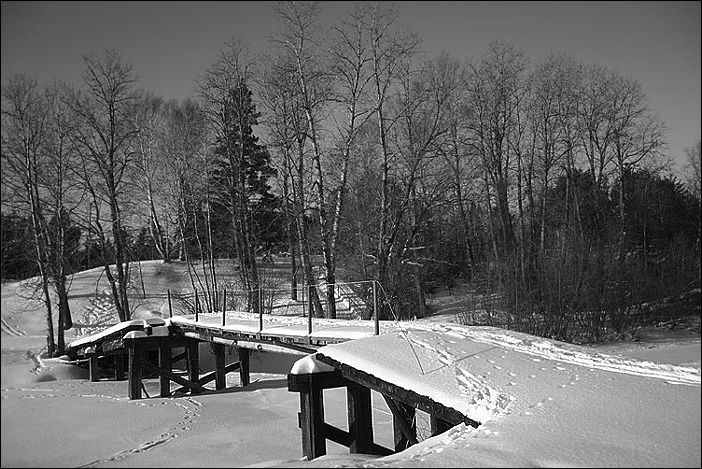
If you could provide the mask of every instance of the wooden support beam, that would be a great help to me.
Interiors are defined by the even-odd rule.
[[[454,426],[449,422],[433,415],[430,415],[430,422],[431,436],[435,436],[443,433]]]
[[[372,409],[370,389],[356,383],[350,382],[347,386],[347,409],[348,415],[349,441],[345,446],[348,446],[351,453],[371,453],[371,449],[373,442]]]
[[[172,372],[171,350],[172,351],[170,343],[164,340],[159,346],[159,368],[167,371]],[[170,396],[170,378],[165,374],[159,374],[160,393],[160,397],[166,397]]]
[[[169,371],[159,367],[149,362],[145,361],[143,364],[144,368],[148,370],[156,373],[159,375],[165,375],[171,380],[177,383],[186,388],[190,389],[193,393],[198,392],[203,392],[205,389],[197,382],[190,381],[183,378]]]
[[[415,418],[416,410],[415,408],[394,400],[384,395],[385,400],[393,415],[393,424],[395,447],[396,452],[402,451],[408,447],[418,443],[416,435],[416,423]]]
[[[329,423],[323,422],[323,431],[325,438],[343,446],[350,447],[351,443],[351,437],[350,433],[328,424]]]
[[[313,386],[310,390],[300,392],[300,408],[299,421],[302,432],[302,444],[303,454],[309,461],[326,454],[326,437],[324,417],[323,390]]]
[[[178,354],[176,355],[171,358],[172,363],[176,363],[187,358],[187,354],[185,351]]]
[[[98,354],[94,353],[89,356],[89,362],[90,382],[96,382],[100,380],[99,369],[99,359]]]
[[[347,386],[350,381],[345,380],[338,371],[332,371],[328,372],[324,372],[308,374],[288,374],[288,391],[299,392],[310,390],[312,386],[322,389],[326,389]]]
[[[114,379],[117,381],[124,381],[124,360],[125,356],[121,353],[117,353],[113,355],[114,365]]]
[[[215,356],[215,390],[223,389],[226,387],[225,356],[225,346],[222,344],[213,342],[211,345],[212,350]]]
[[[128,395],[130,400],[141,399],[142,395],[142,356],[143,352],[138,343],[139,339],[125,339],[125,345],[128,351],[128,363],[129,371],[128,375],[129,389]]]
[[[242,347],[238,347],[238,352],[240,367],[240,380],[242,387],[249,385],[250,381],[249,360],[250,350]]]
[[[191,340],[186,346],[187,360],[187,364],[189,381],[193,383],[197,383],[199,379],[199,341],[195,340]],[[191,388],[193,392],[200,392],[195,389]]]
[[[349,433],[325,422],[324,425],[324,432],[326,438],[338,444],[345,446],[350,447],[351,437]],[[394,451],[388,448],[382,446],[375,443],[371,443],[366,454],[373,454],[383,456],[394,454]]]
[[[215,370],[204,375],[199,378],[198,382],[200,385],[204,385],[216,379],[217,370]],[[233,363],[226,365],[223,370],[226,377],[226,374],[240,369],[240,362],[233,362]]]

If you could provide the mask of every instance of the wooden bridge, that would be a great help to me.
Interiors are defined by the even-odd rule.
[[[239,371],[241,386],[247,386],[250,382],[249,355],[251,350],[265,344],[305,353],[316,364],[310,370],[296,364],[288,375],[288,390],[300,393],[299,425],[302,431],[303,453],[309,460],[325,454],[327,439],[348,447],[353,452],[387,455],[417,443],[415,409],[421,409],[431,416],[431,435],[438,434],[459,423],[476,426],[480,423],[420,393],[378,378],[357,366],[350,365],[317,353],[320,347],[349,342],[382,334],[398,334],[397,322],[370,320],[353,320],[286,317],[240,312],[228,312],[175,316],[166,320],[159,318],[123,322],[94,335],[71,342],[68,346],[68,353],[72,358],[89,363],[91,381],[100,380],[100,368],[113,370],[115,379],[122,381],[127,370],[129,399],[141,399],[144,388],[142,380],[146,374],[159,377],[160,397],[167,397],[180,390],[194,394],[207,392],[205,385],[214,381],[216,391],[226,388],[226,373]],[[373,442],[372,413],[370,395],[371,390],[381,393],[392,413],[396,448],[385,448]],[[348,413],[348,431],[331,426],[324,421],[323,389],[345,387],[347,391]],[[201,376],[199,366],[200,343],[208,343],[215,358],[215,370]],[[226,363],[226,346],[237,348],[237,361]],[[185,361],[185,376],[173,372],[173,364]],[[181,388],[171,391],[171,381],[179,384]]]

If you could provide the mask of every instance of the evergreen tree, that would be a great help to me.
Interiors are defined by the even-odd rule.
[[[279,240],[271,238],[268,232],[273,226],[282,224],[276,222],[278,201],[272,193],[268,180],[275,175],[269,152],[254,134],[253,127],[258,124],[259,114],[252,99],[252,92],[244,82],[229,89],[224,119],[226,126],[225,133],[216,139],[210,184],[214,194],[211,212],[212,220],[214,249],[216,253],[233,255],[239,259],[244,282],[248,289],[259,288],[255,256],[258,250],[270,249],[271,245],[283,241],[282,232]]]

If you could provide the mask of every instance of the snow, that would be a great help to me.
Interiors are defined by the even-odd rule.
[[[41,359],[34,353],[46,343],[43,318],[3,287],[2,295],[1,458],[1,467],[198,467],[305,467],[525,467],[529,466],[648,467],[701,467],[700,334],[680,340],[657,340],[598,347],[577,346],[491,327],[469,327],[439,319],[381,324],[381,336],[375,336],[373,321],[314,320],[313,335],[354,339],[320,348],[316,353],[361,369],[380,378],[414,390],[482,422],[477,429],[462,424],[423,441],[397,454],[385,457],[348,454],[348,449],[327,441],[328,455],[308,462],[302,459],[300,430],[298,426],[299,394],[287,391],[287,372],[308,373],[329,370],[315,355],[283,355],[269,343],[251,353],[251,385],[241,389],[238,372],[227,374],[227,390],[191,396],[129,401],[127,381],[102,380],[90,383],[87,370],[56,359]],[[381,397],[372,393],[375,442],[392,447],[391,416]],[[343,429],[347,415],[344,389],[325,390],[325,420]],[[264,329],[307,335],[307,318],[265,316]],[[224,329],[259,332],[258,316],[227,311]],[[199,321],[221,327],[221,314],[199,316]],[[99,332],[102,337],[127,332],[124,323]],[[158,378],[143,381],[150,396],[158,396]],[[194,317],[172,317],[173,324],[194,322]],[[74,339],[72,346],[88,343],[86,338]],[[138,321],[133,324],[164,327],[157,322],[150,324]]]
[[[462,425],[396,455],[364,463],[364,467],[449,466],[466,467],[495,466],[700,466],[700,369],[633,360],[624,357],[593,352],[586,348],[494,328],[416,323],[406,326],[405,333],[388,334],[320,348],[318,354],[363,370],[381,379],[420,393],[483,423],[478,429]],[[378,355],[378,350],[393,351]]]
[[[68,347],[75,349],[85,344],[90,343],[99,339],[108,337],[112,335],[120,335],[116,333],[123,331],[128,328],[136,326],[145,328],[151,326],[155,328],[167,326],[167,324],[163,319],[157,318],[150,318],[146,319],[137,319],[121,322],[98,333],[89,335],[73,341],[68,344]]]
[[[307,355],[294,363],[294,364],[289,373],[295,375],[320,373],[325,372],[331,372],[335,370],[335,368],[318,360],[312,355]]]
[[[181,324],[208,326],[230,332],[239,332],[247,334],[258,333],[265,337],[271,336],[278,337],[323,339],[330,340],[350,340],[375,335],[373,321],[313,318],[312,334],[309,333],[308,319],[303,317],[263,315],[263,329],[260,328],[259,315],[252,313],[227,311],[225,318],[225,325],[221,327],[222,319],[222,313],[203,313],[198,315],[197,322],[194,315],[176,316],[170,319],[171,323],[176,325]],[[396,328],[396,323],[383,321],[381,330],[392,330]]]

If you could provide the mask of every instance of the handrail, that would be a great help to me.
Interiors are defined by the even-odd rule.
[[[308,333],[312,335],[313,325],[313,310],[309,303],[310,293],[313,288],[324,289],[331,285],[335,288],[335,303],[342,299],[348,302],[351,312],[357,309],[363,311],[362,317],[368,317],[369,306],[365,299],[352,287],[370,285],[370,291],[366,294],[372,294],[372,317],[375,323],[375,334],[379,336],[379,323],[377,299],[377,280],[366,280],[365,281],[337,282],[332,284],[320,283],[298,287],[302,292],[300,303],[302,307],[303,317],[308,317]],[[265,293],[273,294],[278,293],[289,293],[291,289],[269,289],[261,287],[251,290],[247,293],[243,292],[239,295],[249,295],[249,299],[256,298],[258,306],[250,305],[248,309],[250,313],[258,310],[259,328],[259,333],[263,331],[264,321],[263,315],[264,311],[263,297]],[[194,305],[195,321],[199,320],[200,305],[197,288],[194,293],[176,295],[181,299],[194,298]],[[222,316],[221,325],[226,326],[226,305],[228,292],[233,299],[236,295],[225,289],[223,293],[224,303],[221,310]],[[173,309],[170,290],[168,290],[166,296],[168,303],[169,316],[173,318]],[[320,295],[320,301],[326,302],[326,295]]]

